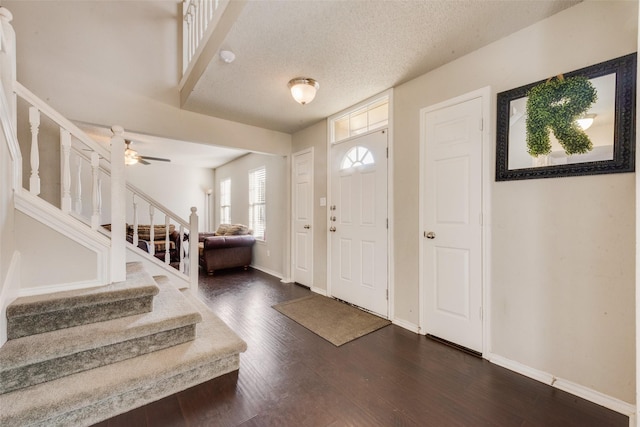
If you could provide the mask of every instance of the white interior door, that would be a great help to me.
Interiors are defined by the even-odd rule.
[[[386,317],[388,313],[387,294],[388,285],[387,274],[387,248],[388,244],[387,229],[387,130],[381,130],[334,145],[331,150],[331,202],[329,207],[330,227],[331,295]]]
[[[293,278],[295,282],[309,287],[313,287],[313,232],[312,228],[313,222],[313,154],[312,150],[293,155],[293,175],[292,179],[293,187],[293,225],[294,229],[293,236]]]
[[[424,226],[422,267],[424,292],[425,327],[427,333],[482,353],[482,127],[482,98],[475,98],[468,101],[432,111],[423,111],[421,119],[422,123],[424,155],[422,163],[424,180],[423,187],[423,222]]]

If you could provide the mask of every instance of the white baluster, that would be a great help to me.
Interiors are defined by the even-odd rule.
[[[193,5],[189,5],[187,18],[189,34],[189,60],[191,60],[195,51],[195,37],[193,9]]]
[[[63,212],[68,213],[71,211],[72,200],[71,197],[71,179],[70,162],[71,140],[71,136],[70,132],[60,127],[60,137],[63,157],[62,172],[62,195],[61,208]]]
[[[203,0],[202,5],[202,12],[203,26],[202,30],[203,36],[206,31],[208,26],[209,20],[209,13],[211,6],[211,0]]]
[[[137,247],[139,242],[138,225],[138,218],[137,205],[138,207],[137,199],[135,194],[133,194],[133,245]]]
[[[188,255],[189,259],[189,266],[190,288],[192,291],[197,292],[198,286],[198,224],[197,207],[191,207],[189,230],[189,251]]]
[[[185,249],[184,244],[184,226],[181,224],[179,228],[179,243],[180,247],[179,254],[179,271],[183,273],[185,273],[184,253]]]
[[[31,128],[31,134],[32,138],[31,145],[30,161],[31,165],[30,188],[30,192],[35,195],[40,195],[39,159],[38,137],[40,121],[40,113],[36,107],[29,107],[29,120]]]
[[[170,220],[169,216],[165,214],[165,263],[168,264],[170,263],[170,235],[169,231],[170,225]]]
[[[102,179],[98,177],[97,188],[97,211],[98,225],[100,224],[102,216]]]
[[[82,178],[81,180],[82,162],[83,160],[81,156],[77,156],[76,161],[76,174],[75,193],[74,208],[76,214],[81,216],[82,212]]]
[[[199,6],[199,1],[197,0],[193,0],[192,2],[194,10],[194,25],[195,29],[194,33],[195,41],[195,49],[197,49],[199,45],[201,37],[200,31],[201,29],[201,22]]]
[[[100,221],[101,199],[99,192],[100,192],[99,166],[99,154],[95,151],[91,153],[92,183],[92,208],[91,225],[92,229],[96,230],[99,226]]]
[[[155,254],[155,247],[154,242],[155,234],[153,218],[155,209],[153,205],[149,205],[150,228],[150,246],[149,248],[151,256]]]

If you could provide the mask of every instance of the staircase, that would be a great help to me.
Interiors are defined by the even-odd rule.
[[[197,218],[195,207],[186,221],[124,180],[124,129],[115,125],[109,146],[99,143],[16,81],[15,38],[8,9],[0,7],[0,216],[0,426],[88,426],[240,368],[239,354],[246,350],[246,344],[198,299]],[[52,165],[60,165],[60,195],[40,183],[40,144],[50,144],[55,139],[38,137],[48,128],[58,135],[58,159],[51,155],[43,157]],[[140,251],[139,216],[144,207],[148,213],[150,252]],[[29,176],[22,171],[23,152],[28,146],[31,171]],[[178,233],[178,241],[170,254],[169,228]],[[155,253],[154,245],[163,242],[164,253]],[[154,236],[156,224],[162,226],[163,235]],[[18,115],[18,102],[28,114]],[[50,124],[40,129],[41,116]],[[46,236],[33,238],[34,229]],[[104,199],[109,209],[101,208]]]
[[[7,308],[9,340],[0,350],[0,426],[88,426],[232,371],[239,369],[239,353],[246,351],[246,344],[188,290],[180,291],[164,276],[151,277],[141,263],[128,263],[126,281],[98,288],[19,298]]]

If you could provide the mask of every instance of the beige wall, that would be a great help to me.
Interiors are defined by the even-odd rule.
[[[180,78],[179,13],[180,1],[79,2],[55,1],[5,1],[1,3],[12,12],[17,41],[18,81],[70,119],[109,126],[118,124],[129,130],[181,140],[242,148],[254,151],[286,155],[290,152],[290,135],[189,112],[179,108],[178,82]]]
[[[493,183],[495,158],[490,161],[491,175],[491,230],[492,248],[490,252],[492,277],[486,288],[490,295],[491,342],[489,352],[631,403],[635,401],[634,229],[634,173]],[[637,51],[637,2],[585,2],[461,58],[394,89],[394,167],[395,321],[419,325],[419,246],[421,241],[419,225],[419,109],[491,85],[492,105],[490,124],[494,142],[496,93]],[[314,145],[316,157],[316,198],[326,192],[326,132],[322,123],[293,135],[293,152]],[[316,254],[326,253],[326,233],[316,240]],[[325,226],[326,211],[316,211],[316,230]],[[326,259],[313,264],[317,276],[326,272]]]
[[[136,165],[125,168],[127,180],[152,198],[158,201],[181,218],[188,221],[191,207],[196,207],[199,220],[199,230],[203,231],[206,224],[206,189],[213,188],[214,178],[213,169],[192,167],[170,163],[156,162],[151,161],[149,165]],[[149,223],[148,209],[141,204],[139,214],[139,224]],[[160,223],[165,220],[158,213],[154,218],[154,223]],[[127,221],[132,223],[133,213],[127,212]],[[128,209],[132,207],[127,204]]]
[[[491,351],[501,356],[629,402],[635,402],[634,363],[634,244],[634,174],[615,174],[602,176],[562,178],[492,183],[491,223],[492,249],[490,254],[492,279],[487,289],[491,289]],[[395,134],[396,176],[396,316],[417,323],[419,229],[417,209],[406,209],[418,200],[419,109],[482,87],[492,86],[492,126],[495,122],[495,93],[637,51],[637,2],[586,2],[490,45],[397,88],[395,92]]]
[[[21,253],[21,290],[28,290],[32,288],[97,281],[98,254],[42,223],[21,212],[16,212],[15,217],[16,234],[19,238],[16,243],[16,249]]]

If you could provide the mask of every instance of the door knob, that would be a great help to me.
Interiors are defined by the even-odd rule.
[[[332,228],[331,226],[329,230],[330,232],[334,232],[336,231],[336,227],[332,226]]]
[[[311,226],[307,224],[308,225],[304,225],[304,229],[310,229],[311,227]]]
[[[429,239],[435,239],[436,235],[433,231],[429,231],[431,232],[424,232],[424,237],[425,237]]]
[[[336,217],[335,216],[331,216],[330,219],[330,221],[334,222],[336,221]]]

